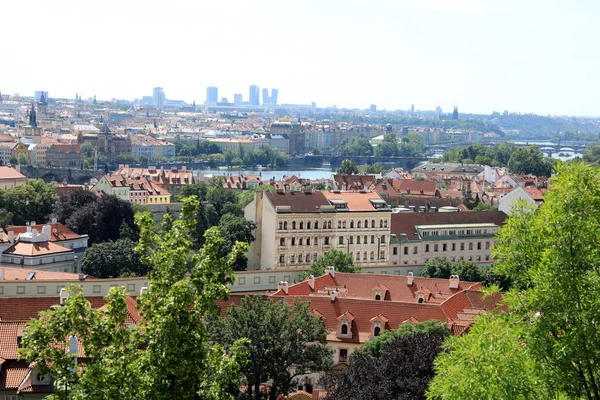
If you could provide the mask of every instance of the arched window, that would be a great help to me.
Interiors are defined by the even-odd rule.
[[[364,223],[364,227],[367,228],[368,228],[368,220],[365,220]]]
[[[306,254],[305,258],[305,262],[308,263],[310,262],[310,254]]]
[[[280,220],[279,225],[279,230],[282,230],[283,226],[283,224]]]
[[[357,244],[360,244],[360,236],[357,236]]]
[[[284,264],[285,260],[284,262],[284,256],[283,254],[279,256],[279,262],[280,264]]]
[[[367,244],[368,243],[367,236],[368,235],[364,235],[363,242],[365,244]]]
[[[375,299],[376,300],[381,300],[381,295],[380,294],[376,294]]]
[[[291,245],[294,246],[295,246],[295,239],[293,236],[291,239]]]
[[[346,228],[346,221],[342,221],[342,228]]]
[[[288,229],[288,225],[286,220],[284,223],[284,230],[287,230]]]
[[[296,227],[296,223],[294,220],[292,223],[292,229],[294,229],[295,231]]]
[[[348,328],[347,324],[342,324],[341,327],[341,334],[343,335],[347,335],[348,333]]]
[[[352,244],[353,244],[353,236],[349,236],[349,243]]]
[[[338,221],[338,229],[342,228],[341,227],[341,221]]]
[[[372,220],[371,225],[372,228],[375,228],[375,220]]]
[[[383,228],[383,220],[380,220],[380,228]]]
[[[350,228],[354,228],[354,221],[352,221],[354,220],[350,221]]]
[[[331,229],[331,221],[328,221],[327,226],[328,229]]]
[[[298,245],[301,246],[303,245],[303,238],[299,238],[298,241]]]
[[[424,300],[421,296],[418,300],[418,303],[423,303],[424,301]]]
[[[307,229],[311,229],[311,223],[309,220],[307,223]]]
[[[357,228],[361,228],[361,222],[359,219],[357,222]]]
[[[380,327],[375,327],[374,332],[374,336],[379,336],[381,329]]]
[[[314,229],[318,229],[318,221],[315,221],[314,225]]]
[[[303,229],[303,222],[300,222],[299,225],[299,229]]]
[[[371,244],[374,244],[375,242],[375,236],[373,235],[371,235]]]
[[[384,220],[384,228],[387,228],[388,226],[388,221],[386,220]]]

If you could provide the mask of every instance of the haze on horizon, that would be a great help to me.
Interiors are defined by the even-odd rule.
[[[456,104],[461,112],[488,114],[504,110],[542,114],[591,116],[600,115],[600,54],[598,50],[600,3],[593,0],[572,1],[464,0],[329,0],[279,1],[269,0],[217,2],[182,0],[139,0],[90,2],[75,0],[9,0],[2,4],[4,38],[0,66],[0,90],[6,94],[33,95],[34,90],[48,90],[51,97],[73,97],[77,91],[84,99],[96,95],[100,99],[133,99],[152,94],[152,87],[162,86],[168,98],[203,103],[208,85],[218,86],[220,96],[233,100],[233,93],[242,93],[246,102],[250,84],[280,89],[279,103],[301,103],[364,109],[375,103],[379,109],[434,109],[437,105],[449,113]]]

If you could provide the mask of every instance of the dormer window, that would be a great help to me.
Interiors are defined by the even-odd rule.
[[[381,300],[381,296],[378,292],[375,296],[375,300]]]
[[[378,301],[383,300],[390,300],[390,298],[389,289],[385,285],[378,283],[377,286],[376,286],[372,289],[373,299]]]
[[[382,314],[380,314],[370,320],[371,324],[371,337],[375,337],[380,335],[383,330],[387,329],[387,325],[388,319]]]
[[[339,323],[337,337],[342,338],[351,339],[353,335],[352,332],[352,325],[354,317],[350,312],[346,311],[346,312],[337,318]]]

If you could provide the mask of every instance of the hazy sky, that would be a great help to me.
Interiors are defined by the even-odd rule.
[[[3,0],[0,6],[1,22],[0,91],[32,96],[34,90],[48,90],[51,97],[87,97],[132,99],[151,94],[154,86],[162,86],[168,98],[204,102],[207,86],[213,84],[219,88],[219,96],[233,100],[233,93],[242,93],[248,101],[248,85],[279,88],[279,102],[368,108],[371,103],[387,109],[408,109],[413,102],[416,109],[433,109],[438,105],[448,112],[457,104],[459,111],[487,113],[506,110],[545,114],[600,115],[600,1],[504,0],[272,0],[237,1],[173,0]]]

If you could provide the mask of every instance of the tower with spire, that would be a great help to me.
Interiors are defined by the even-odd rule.
[[[454,108],[452,118],[453,120],[457,120],[458,118],[458,111],[457,106],[454,106]]]
[[[32,143],[37,143],[37,144],[41,143],[41,128],[38,127],[37,120],[37,116],[35,108],[35,104],[36,103],[32,102],[31,107],[29,114],[29,120],[28,125],[25,126],[25,138]]]
[[[39,101],[38,102],[38,109],[40,113],[45,115],[47,114],[48,102],[44,91],[41,91],[41,96]]]

